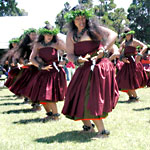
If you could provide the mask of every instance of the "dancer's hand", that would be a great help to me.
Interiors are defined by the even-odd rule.
[[[104,55],[104,50],[102,49],[98,51],[97,54],[98,54],[97,59],[102,58]]]
[[[122,58],[122,61],[126,63],[130,63],[131,62],[127,59],[129,58],[124,57],[126,58]]]
[[[50,69],[53,69],[52,65],[47,65],[49,66],[45,66],[41,68],[41,70],[45,70],[50,71]]]
[[[26,65],[28,66],[33,65],[32,62],[28,62]]]
[[[89,61],[86,57],[84,58],[80,56],[78,59],[78,63],[83,63]]]

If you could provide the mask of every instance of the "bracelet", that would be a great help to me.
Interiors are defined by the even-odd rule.
[[[78,62],[78,58],[80,57],[76,57],[74,61],[74,63],[77,67],[78,66],[81,64]]]
[[[65,60],[67,65],[68,61],[69,62],[67,58],[63,58],[64,62]]]
[[[137,55],[142,57],[144,56],[140,53],[137,53]]]
[[[125,58],[124,54],[121,54],[119,59],[121,62],[123,58]]]
[[[103,58],[106,58],[104,57],[108,58],[109,56],[108,50],[104,50],[103,52],[104,52]]]
[[[42,70],[40,69],[44,66],[41,64],[38,65],[38,70]]]

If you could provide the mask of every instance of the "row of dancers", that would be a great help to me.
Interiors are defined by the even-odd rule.
[[[10,41],[12,47],[2,59],[2,62],[6,62],[10,64],[11,68],[8,74],[8,78],[5,84],[9,89],[10,91],[19,96],[23,96],[31,101],[33,106],[41,106],[38,104],[42,104],[46,112],[46,117],[42,119],[44,123],[49,121],[61,119],[57,107],[57,102],[64,101],[64,105],[62,111],[61,111],[67,118],[75,120],[81,120],[83,123],[83,133],[95,132],[95,125],[97,129],[97,135],[92,138],[94,139],[108,137],[110,132],[104,128],[103,120],[115,107],[119,98],[119,90],[124,91],[128,94],[129,98],[128,102],[137,102],[139,99],[135,90],[149,85],[149,77],[145,70],[149,71],[148,57],[149,59],[148,47],[140,41],[134,38],[134,32],[128,28],[125,29],[122,36],[124,39],[119,48],[115,44],[117,37],[117,33],[101,25],[94,19],[90,11],[78,5],[65,15],[65,19],[68,21],[68,32],[66,38],[66,42],[59,37],[59,31],[57,28],[45,26],[37,31],[32,28],[26,31],[21,41],[14,40]],[[67,87],[66,75],[63,66],[69,61],[76,65],[76,70]],[[146,65],[144,68],[141,62],[141,58]],[[62,58],[63,54],[67,54],[67,57]]]

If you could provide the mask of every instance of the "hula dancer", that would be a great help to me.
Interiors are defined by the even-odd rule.
[[[119,89],[128,93],[129,98],[128,102],[137,102],[139,99],[135,90],[137,89],[145,86],[147,82],[147,75],[140,61],[140,60],[147,48],[147,46],[138,40],[134,39],[133,36],[136,33],[128,28],[126,28],[123,34],[123,35],[125,38],[125,39],[121,44],[120,48],[121,54],[120,58],[124,63],[120,71],[118,72],[116,77]],[[139,46],[141,47],[141,51],[139,52],[138,53],[136,47]]]
[[[17,68],[17,64],[16,61],[15,56],[19,54],[18,45],[19,45],[20,39],[18,38],[14,38],[9,41],[9,46],[10,50],[4,55],[1,61],[4,66],[7,64],[8,64],[8,79],[6,81],[4,85],[9,88],[13,85],[17,78],[17,75],[18,77],[20,71],[18,67]]]
[[[95,132],[94,127],[96,125],[98,132],[94,139],[106,137],[109,135],[109,131],[105,130],[105,128],[102,119],[105,118],[112,109],[115,108],[119,95],[117,83],[115,79],[115,73],[113,65],[109,59],[104,57],[108,56],[107,50],[111,47],[117,38],[117,34],[111,30],[107,28],[101,26],[94,22],[91,18],[93,14],[92,10],[88,10],[79,6],[75,6],[70,12],[65,15],[66,20],[70,23],[70,29],[67,35],[67,40],[66,44],[67,48],[68,59],[74,63],[79,66],[71,80],[71,81],[68,87],[64,106],[62,112],[66,117],[75,120],[82,120],[83,124],[83,132],[87,133],[88,132]],[[93,124],[91,123],[91,119],[95,123]]]
[[[150,87],[150,45],[147,45],[147,49],[142,58],[141,62],[143,66],[145,71],[146,71],[147,74],[149,79],[148,78],[147,86]]]
[[[30,57],[30,60],[33,65],[38,68],[39,71],[28,85],[25,90],[24,94],[32,100],[32,102],[36,103],[40,103],[43,105],[47,115],[43,120],[43,122],[46,122],[50,120],[57,120],[60,118],[60,114],[58,112],[56,103],[59,101],[63,101],[66,92],[67,84],[64,70],[58,65],[59,63],[59,59],[58,50],[66,50],[66,46],[64,42],[57,37],[57,33],[60,31],[56,28],[51,29],[43,28],[42,28],[38,30],[39,34],[40,34],[38,40],[34,45],[33,50]],[[39,63],[36,59],[37,56],[42,59],[43,63]]]

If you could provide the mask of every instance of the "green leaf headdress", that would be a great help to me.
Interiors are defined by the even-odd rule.
[[[45,34],[56,35],[60,32],[58,28],[51,29],[41,28],[38,30],[38,34],[44,35]]]
[[[46,24],[50,24],[49,21],[45,21],[44,23]]]
[[[26,30],[24,30],[24,35],[25,35],[29,34],[33,32],[34,33],[36,33],[38,31],[34,28],[30,28]]]
[[[66,22],[70,22],[74,20],[77,16],[85,16],[86,18],[87,19],[88,19],[94,16],[93,11],[92,9],[88,10],[89,9],[86,9],[82,10],[74,10],[76,11],[70,10],[72,11],[68,12],[64,15],[64,20],[65,18]]]
[[[125,36],[131,34],[131,35],[135,34],[135,31],[131,30],[127,32],[121,34],[121,36],[125,38]]]
[[[10,44],[15,43],[19,43],[20,41],[20,39],[18,38],[12,38],[9,42]]]

